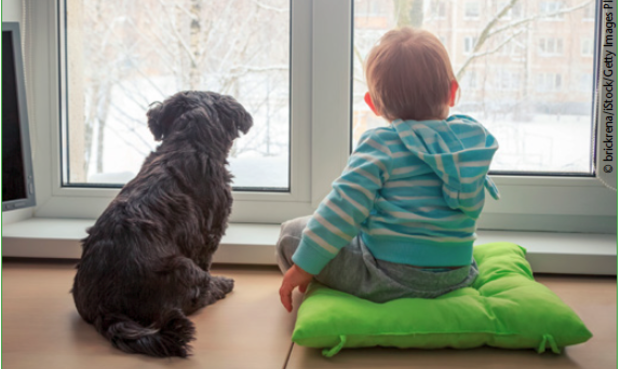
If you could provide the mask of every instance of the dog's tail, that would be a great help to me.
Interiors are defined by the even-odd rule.
[[[188,356],[190,348],[189,342],[194,339],[195,328],[193,324],[183,313],[180,309],[174,309],[162,314],[160,319],[149,327],[145,327],[121,314],[101,313],[93,323],[98,332],[111,341],[114,346],[127,353],[138,353],[158,357],[167,357],[176,356],[184,358]]]

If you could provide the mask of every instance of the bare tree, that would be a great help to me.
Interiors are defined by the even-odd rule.
[[[95,129],[97,133],[96,158],[97,171],[101,171],[103,167],[105,128],[109,111],[110,95],[117,68],[113,65],[109,68],[87,68],[88,72],[86,76],[90,83],[85,94],[90,97],[86,105],[89,110],[86,114],[84,136],[85,148],[84,174],[88,174],[90,163],[92,159],[93,141]],[[104,1],[97,0],[89,4],[85,12],[90,15],[89,24],[94,24],[95,27],[87,28],[87,52],[93,55],[96,66],[104,62],[107,58],[111,57],[110,48],[114,23],[105,21]]]
[[[471,54],[460,67],[457,73],[457,79],[462,78],[469,65],[473,60],[496,53],[524,32],[527,25],[532,22],[547,17],[552,17],[573,12],[582,9],[591,4],[595,0],[587,0],[573,7],[563,8],[556,11],[544,13],[538,13],[515,21],[508,24],[500,24],[500,20],[517,5],[521,4],[523,0],[509,0],[492,16],[474,39],[476,40],[473,46]],[[393,0],[394,18],[397,27],[408,26],[418,28],[423,26],[424,22],[424,0]],[[496,36],[504,36],[502,40],[496,43],[494,47],[483,51],[483,46]],[[356,48],[355,53],[357,58],[362,62],[362,56]]]
[[[424,13],[423,9],[424,5],[424,0],[393,0],[394,6],[394,13],[397,27],[407,26],[411,26],[417,28],[421,27],[424,22]]]
[[[288,108],[288,94],[276,98],[279,89],[269,87],[288,82],[288,42],[281,42],[287,47],[269,46],[275,34],[288,38],[288,17],[274,17],[289,11],[276,5],[280,2],[252,0],[211,1],[199,0],[153,0],[141,2],[138,8],[133,1],[71,0],[84,2],[84,56],[76,56],[85,60],[86,87],[84,92],[86,112],[84,118],[84,172],[89,173],[89,163],[97,157],[97,172],[103,171],[104,143],[110,120],[114,119],[114,127],[125,127],[130,134],[137,134],[130,126],[145,126],[145,121],[126,111],[128,106],[136,107],[144,114],[150,103],[182,89],[212,90],[235,95],[243,101],[250,112],[262,112],[268,116]],[[275,144],[284,148],[289,142],[279,142],[270,130],[255,129],[250,133],[256,145],[243,145],[235,149],[236,155],[247,149],[270,154]],[[132,143],[137,151],[146,154],[153,145],[142,138],[116,137]],[[171,77],[177,87],[171,90],[168,81]]]
[[[546,17],[552,17],[573,12],[577,10],[582,9],[591,4],[595,0],[588,0],[576,6],[568,8],[564,8],[557,11],[545,13],[539,13],[510,23],[505,25],[498,26],[499,20],[523,0],[510,0],[494,15],[482,29],[478,35],[471,54],[460,67],[456,76],[458,80],[463,76],[468,67],[473,60],[493,54],[497,52],[525,31],[527,24]],[[482,47],[495,36],[505,36],[495,47],[482,51]]]

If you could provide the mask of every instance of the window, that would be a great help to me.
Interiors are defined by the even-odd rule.
[[[462,39],[464,40],[463,47],[463,53],[465,54],[469,54],[473,52],[475,46],[477,41],[477,37],[467,36],[466,36]]]
[[[549,37],[547,38],[543,38],[539,39],[539,55],[544,56],[558,56],[563,54],[563,40],[560,38]]]
[[[539,11],[542,16],[542,20],[560,20],[564,19],[564,14],[561,12],[564,7],[563,1],[541,1],[539,4]]]
[[[312,57],[313,42],[318,43],[314,50],[330,43],[340,43],[347,40],[346,27],[342,24],[322,19],[330,13],[321,11],[315,18],[317,22],[329,22],[332,27],[312,28],[313,3],[307,0],[292,1],[272,0],[259,1],[247,0],[246,4],[252,17],[229,24],[235,31],[242,32],[244,20],[251,21],[261,12],[269,12],[287,19],[281,24],[267,16],[258,21],[262,26],[273,21],[273,27],[284,27],[273,31],[274,41],[278,33],[284,32],[288,41],[269,47],[264,45],[265,35],[251,35],[269,55],[258,56],[253,44],[244,49],[248,56],[254,52],[253,63],[274,55],[283,57],[287,64],[236,64],[238,76],[260,72],[266,75],[240,84],[238,99],[250,110],[252,104],[259,104],[266,99],[265,91],[270,91],[269,101],[273,103],[282,98],[288,99],[284,130],[289,130],[285,137],[273,126],[280,114],[271,104],[268,123],[264,111],[254,112],[256,134],[271,134],[273,140],[284,138],[288,139],[288,149],[277,152],[275,145],[270,147],[270,156],[254,153],[242,168],[263,176],[263,181],[248,175],[242,185],[238,167],[231,166],[235,175],[233,211],[230,220],[234,222],[277,222],[310,213],[313,205],[318,203],[326,193],[332,180],[340,172],[349,152],[330,143],[335,148],[326,153],[320,150],[312,150],[310,136],[314,142],[327,143],[346,135],[346,127],[338,129],[329,124],[329,119],[311,111],[312,106],[322,107],[321,99],[334,102],[333,95],[344,96],[348,90],[348,78],[337,88],[320,81],[337,79],[324,74],[348,75],[348,63],[332,61],[333,51]],[[46,152],[51,163],[39,162],[37,192],[41,205],[35,210],[38,217],[96,218],[116,195],[123,177],[116,184],[82,183],[78,186],[67,186],[70,174],[61,158],[69,158],[66,144],[72,128],[66,122],[77,122],[85,118],[69,105],[76,104],[69,97],[72,92],[71,80],[67,72],[72,66],[68,67],[72,27],[83,30],[83,26],[65,22],[81,18],[66,16],[67,2],[79,0],[53,0],[45,3],[34,2],[27,6],[27,12],[33,20],[28,26],[34,39],[46,40],[45,46],[32,46],[33,64],[37,75],[44,77],[48,87],[42,89],[40,79],[34,94],[44,91],[59,92],[36,97],[37,101],[48,101],[35,107],[40,114],[38,132],[47,132],[41,150]],[[238,6],[240,2],[214,2],[202,0],[161,0],[154,3],[156,7],[175,5],[174,10],[180,10],[183,14],[176,14],[173,20],[184,18],[186,7],[196,2],[206,7],[221,6]],[[278,154],[285,154],[284,176],[277,185],[265,181],[274,181],[269,175],[282,172],[272,161]],[[234,36],[212,36],[222,44],[226,37],[234,37],[227,42],[245,42],[234,38],[235,33],[216,21],[211,24],[225,27],[216,32]],[[155,50],[149,73],[162,62],[156,62],[161,53],[172,52],[164,48]],[[270,73],[279,71],[282,67],[289,68],[280,81],[270,80]],[[313,73],[313,65],[330,64],[329,70],[323,68]],[[254,100],[243,102],[240,96],[244,94]],[[169,47],[175,50],[185,46],[174,44]],[[268,161],[259,167],[261,155]],[[126,17],[118,16],[117,22],[126,22]],[[281,92],[278,86],[286,86],[286,92]],[[149,9],[144,11],[151,14],[156,10]],[[247,91],[254,85],[255,91]],[[348,112],[342,120],[348,120]],[[327,163],[319,166],[311,163]],[[74,36],[80,34],[73,29]],[[263,122],[258,121],[262,114]]]
[[[581,39],[583,34],[594,34],[594,25],[583,22],[546,24],[535,15],[556,12],[563,7],[562,2],[533,2],[534,6],[522,7],[520,15],[524,20],[516,21],[511,27],[499,22],[490,31],[490,37],[482,33],[484,28],[497,13],[495,7],[476,10],[478,2],[464,2],[467,15],[479,14],[480,22],[457,23],[447,27],[433,18],[424,19],[420,26],[433,32],[441,38],[463,40],[463,55],[448,48],[454,70],[462,86],[460,100],[452,112],[472,115],[485,124],[501,144],[491,169],[495,173],[514,173],[548,175],[569,173],[592,175],[593,168],[592,143],[592,84],[575,94],[563,94],[563,87],[573,72],[592,73],[593,64],[575,64],[570,61],[581,54],[580,48],[565,50],[564,39]],[[365,117],[353,123],[353,146],[365,129],[385,124],[366,109],[361,99],[365,86],[361,67],[355,69],[353,115]],[[377,39],[356,38],[366,32],[362,25],[355,25],[355,45],[361,50],[368,50]],[[547,59],[535,57],[536,54],[544,57],[551,56],[557,57],[559,61],[550,65]],[[447,13],[451,13],[451,7],[458,6],[459,2],[447,3]],[[385,31],[397,25],[393,19]],[[473,52],[475,43],[479,43],[477,52]],[[572,11],[577,14],[582,8],[577,7]],[[575,1],[573,5],[582,4]]]
[[[65,147],[63,182],[64,186],[97,185],[104,184],[121,186],[136,175],[145,157],[157,145],[147,127],[145,115],[151,102],[160,101],[180,90],[211,90],[234,96],[253,116],[254,126],[249,133],[235,141],[229,157],[235,188],[289,190],[290,36],[290,5],[288,0],[222,2],[193,0],[165,0],[146,6],[137,2],[118,2],[99,0],[66,0],[66,51],[67,111],[64,143]]]
[[[495,81],[495,88],[499,91],[517,91],[522,87],[521,78],[521,72],[502,69],[496,72]]]
[[[446,2],[444,1],[434,1],[430,4],[431,8],[431,18],[442,19],[446,19]]]
[[[537,76],[537,92],[556,92],[561,90],[562,84],[562,75],[558,73],[539,73]]]
[[[464,13],[465,20],[466,19],[478,18],[480,15],[480,3],[477,1],[468,1],[470,2],[465,2]]]
[[[607,189],[595,178],[592,166],[592,89],[596,82],[592,67],[600,62],[600,55],[594,55],[592,63],[581,57],[581,45],[566,42],[564,55],[551,63],[537,54],[538,39],[552,36],[575,40],[594,34],[600,22],[584,22],[568,10],[574,8],[579,15],[581,0],[567,0],[565,18],[571,22],[544,22],[538,17],[540,0],[533,0],[521,9],[520,26],[500,29],[511,22],[500,22],[492,28],[493,36],[483,40],[478,51],[465,55],[461,52],[463,36],[479,37],[479,30],[494,13],[493,7],[480,7],[479,22],[464,24],[433,23],[427,1],[422,13],[410,18],[448,40],[448,49],[459,80],[464,86],[470,78],[476,89],[463,90],[455,113],[474,115],[497,136],[501,146],[491,173],[503,194],[500,202],[489,201],[479,223],[480,229],[497,229],[608,232],[616,230],[615,194]],[[278,223],[297,216],[310,214],[328,192],[331,184],[345,166],[351,148],[365,129],[387,124],[369,112],[361,98],[366,91],[362,63],[370,48],[386,30],[396,26],[392,1],[381,1],[385,8],[379,18],[357,17],[358,0],[326,1],[297,0],[289,2],[289,73],[287,77],[289,93],[289,191],[235,191],[231,222]],[[30,61],[30,90],[36,103],[31,105],[37,144],[34,148],[34,167],[38,204],[34,214],[38,217],[96,218],[118,192],[117,188],[62,187],[60,154],[65,147],[60,145],[61,118],[66,116],[66,85],[65,45],[64,0],[30,1],[26,3],[26,36],[38,42],[27,44],[26,60]],[[520,73],[519,90],[496,92],[494,82],[498,67]],[[542,72],[561,74],[561,83],[572,91],[538,92],[536,82]],[[503,44],[517,46],[522,59],[502,57],[496,48]],[[463,2],[446,1],[446,17],[463,15]],[[250,6],[273,11],[280,8],[276,0],[250,0]],[[136,56],[130,52],[120,66],[131,67]],[[583,86],[571,82],[580,74],[585,74]],[[154,1],[157,6],[171,0]],[[476,77],[465,76],[473,71]]]
[[[493,24],[486,36],[481,38],[482,30],[497,13],[495,7],[482,7],[478,10],[475,2],[446,2],[446,14],[479,15],[477,22],[452,22],[447,26],[434,17],[404,16],[389,10],[385,28],[369,30],[354,17],[353,33],[354,55],[351,147],[355,146],[364,130],[389,124],[371,113],[362,100],[367,89],[363,72],[363,61],[372,46],[384,32],[409,19],[409,24],[429,30],[442,39],[463,41],[446,45],[455,72],[461,85],[461,96],[452,113],[468,114],[482,122],[498,139],[500,146],[490,170],[502,193],[502,201],[486,203],[484,214],[493,214],[481,219],[480,228],[486,228],[575,230],[596,228],[596,222],[580,215],[595,196],[595,187],[608,192],[609,213],[614,215],[607,224],[615,231],[615,196],[594,178],[593,133],[593,70],[597,62],[574,62],[581,59],[581,45],[568,47],[564,40],[579,40],[586,35],[594,35],[598,23],[580,22],[584,2],[579,0],[551,1],[531,0],[511,13],[514,19]],[[573,73],[582,75],[583,83],[571,85],[571,93],[563,87]],[[587,199],[579,208],[567,209],[567,198]],[[553,55],[558,58],[551,65],[546,55]],[[510,57],[503,55],[503,48],[511,48]],[[550,18],[556,20],[572,20],[561,22],[545,22]],[[478,42],[480,47],[473,53],[474,45]]]
[[[508,9],[504,15],[499,19],[503,20],[508,20],[520,18],[521,14],[521,3],[517,2],[512,4]],[[507,0],[496,1],[496,13],[499,13],[505,7],[511,3]]]

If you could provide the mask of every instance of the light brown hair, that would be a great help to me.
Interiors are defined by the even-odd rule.
[[[438,38],[426,30],[404,27],[387,32],[373,48],[366,59],[365,72],[370,95],[378,113],[390,121],[395,119],[414,120],[443,119],[447,112],[447,106],[450,101],[452,81],[456,81],[447,51]]]

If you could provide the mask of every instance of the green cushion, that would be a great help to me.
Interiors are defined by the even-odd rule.
[[[474,255],[480,272],[473,286],[457,290],[434,299],[405,298],[379,304],[313,283],[299,309],[292,340],[303,347],[328,348],[322,351],[325,356],[331,357],[345,347],[364,347],[379,346],[432,349],[449,347],[463,349],[486,345],[496,347],[513,349],[534,348],[540,353],[549,348],[557,354],[563,347],[587,341],[592,335],[578,316],[549,289],[534,280],[530,266],[525,257],[525,248],[509,243],[493,243],[474,247]]]

